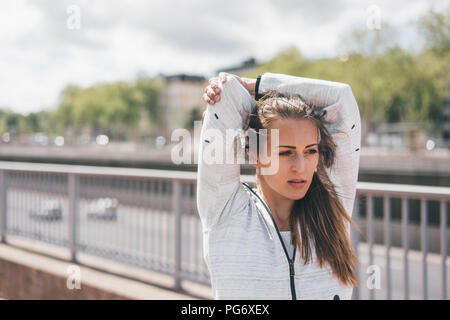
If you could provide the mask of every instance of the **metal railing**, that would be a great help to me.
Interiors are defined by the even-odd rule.
[[[209,285],[209,273],[203,259],[203,248],[201,224],[196,208],[196,172],[190,172],[46,164],[7,162],[0,162],[0,240],[6,244],[8,235],[15,235],[58,245],[70,249],[72,261],[77,262],[77,253],[81,252],[168,274],[175,278],[175,289],[180,289],[183,279]],[[363,234],[351,231],[352,242],[359,259],[363,262],[359,270],[360,286],[354,289],[354,299],[375,299],[375,293],[383,292],[382,299],[404,299],[417,298],[419,292],[422,299],[435,298],[447,299],[448,203],[450,199],[450,188],[358,182],[353,219],[360,227]],[[368,288],[363,280],[367,267],[375,265],[382,269],[381,276],[383,288]],[[431,202],[438,202],[439,219],[430,220],[430,215],[436,211],[436,206],[428,208]],[[241,180],[253,184],[255,177],[242,175]],[[433,230],[431,234],[439,233],[439,241],[429,238],[429,230]],[[429,262],[429,244],[433,245],[433,261]],[[420,200],[419,215],[414,211],[416,198]],[[421,288],[417,288],[417,278],[421,272]],[[403,279],[403,290],[399,290],[398,279]],[[434,278],[429,282],[429,263]],[[375,205],[382,199],[381,209]],[[419,226],[420,235],[413,233]],[[427,290],[432,284],[432,296]],[[437,298],[436,286],[441,288]],[[418,237],[420,241],[420,248],[415,242]],[[395,200],[401,203],[395,207]],[[401,243],[396,239],[401,235]],[[409,256],[414,252],[414,260]],[[420,251],[421,259],[416,258]],[[419,265],[422,272],[416,271]]]
[[[397,223],[400,228],[402,256],[400,273],[403,277],[403,299],[410,299],[411,284],[410,261],[409,257],[410,247],[410,229],[418,226],[420,230],[420,239],[421,265],[422,299],[428,299],[429,276],[427,259],[429,251],[429,229],[439,234],[438,242],[434,236],[435,253],[440,253],[440,267],[440,299],[447,300],[447,273],[449,268],[447,263],[449,235],[448,230],[448,203],[450,199],[450,188],[438,187],[389,184],[359,182],[357,190],[353,219],[359,221],[359,227],[365,227],[361,222],[361,208],[365,209],[366,235],[368,251],[368,265],[374,265],[374,230],[376,226],[374,215],[375,211],[374,204],[376,198],[382,199],[382,216],[379,220],[382,224],[385,267],[385,283],[386,293],[384,299],[392,299],[392,286],[393,280],[391,263],[392,233],[392,203],[395,198],[400,202],[399,209],[395,211],[397,215]],[[419,201],[418,215],[413,220],[410,215],[411,211],[411,201]],[[359,235],[353,230],[352,235],[353,244],[356,249],[360,242]],[[434,207],[433,214],[439,214],[432,219],[429,208],[432,202],[439,204]],[[374,300],[376,290],[369,290],[369,298]],[[359,296],[359,288],[355,288],[355,298]],[[366,198],[365,203],[360,198]],[[416,280],[419,274],[414,274]],[[430,220],[433,225],[428,225]],[[433,264],[437,264],[436,258]],[[436,295],[432,298],[437,299]]]

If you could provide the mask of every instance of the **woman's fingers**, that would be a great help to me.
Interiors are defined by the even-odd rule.
[[[236,75],[231,74],[224,72],[220,72],[218,77],[213,77],[209,79],[209,85],[204,89],[204,93],[202,97],[205,102],[210,105],[214,105],[217,102],[221,100],[221,89],[219,86],[220,83],[225,83],[228,75],[232,76],[236,79],[253,95],[254,93],[254,81],[253,83],[253,87],[250,87],[251,83],[249,84],[244,80],[251,80],[253,79],[241,78]]]
[[[212,81],[214,82],[210,82],[210,86],[214,91],[216,94],[220,94],[221,90],[217,82],[218,81]]]
[[[205,92],[203,95],[203,100],[210,105],[213,105],[221,99],[220,94],[221,94],[221,90],[219,86],[219,80],[222,84],[226,82],[226,79],[229,74],[225,72],[220,72],[218,77],[214,77],[209,79],[209,85],[205,88]]]
[[[208,94],[204,93],[203,98],[203,100],[207,103],[211,105],[213,105],[217,102],[221,100],[220,96],[219,95],[215,95],[212,99]]]
[[[211,87],[216,94],[220,94],[221,90],[218,84],[219,80],[220,81],[218,77],[214,77],[209,80],[209,86],[206,88]]]
[[[214,101],[210,99],[208,95],[205,93],[203,95],[203,99],[207,104],[212,105],[215,103]]]
[[[226,80],[228,73],[222,72],[220,72],[219,75],[219,81],[220,79],[221,83],[225,83],[226,81]]]
[[[221,99],[220,98],[220,97],[214,90],[211,86],[209,86],[205,88],[205,93],[206,95],[213,104]]]
[[[220,96],[221,90],[218,83],[220,81],[222,81],[220,77],[214,77],[210,79],[209,80],[209,85],[205,88],[205,92],[203,96],[203,100],[207,103],[211,105],[213,105],[221,99]]]
[[[207,95],[208,95],[211,100],[215,100],[214,99],[216,95],[215,91],[214,90],[211,86],[208,86],[206,90]]]

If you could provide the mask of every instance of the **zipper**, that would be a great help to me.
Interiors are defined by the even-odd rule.
[[[292,300],[296,300],[295,280],[294,275],[295,277],[294,261],[288,259],[289,263],[290,275],[290,280],[291,290]],[[295,251],[294,253],[294,258],[295,256]]]
[[[290,281],[290,285],[292,300],[296,300],[295,279],[295,273],[294,264],[296,253],[296,245],[294,248],[293,258],[291,259],[290,259],[286,248],[285,245],[278,228],[272,214],[270,210],[266,204],[260,196],[254,191],[252,189],[247,183],[243,182],[242,184],[244,184],[261,202],[264,206],[268,212],[273,222],[278,235],[280,241],[286,256],[289,266]]]

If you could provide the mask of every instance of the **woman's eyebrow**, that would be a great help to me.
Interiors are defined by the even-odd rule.
[[[280,145],[282,146],[278,146],[278,148],[284,147],[292,149],[296,149],[296,147],[294,146],[284,145]],[[308,145],[304,148],[308,148],[315,145],[318,145],[318,143],[315,143],[313,144]]]

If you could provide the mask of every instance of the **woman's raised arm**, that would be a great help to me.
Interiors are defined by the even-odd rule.
[[[213,226],[226,220],[229,215],[236,210],[232,210],[231,206],[238,203],[246,193],[240,182],[240,164],[236,155],[244,149],[238,150],[240,138],[248,127],[249,116],[255,103],[247,90],[237,79],[229,75],[224,83],[218,83],[221,99],[213,105],[207,105],[204,116],[200,139],[198,158],[197,191],[197,206],[204,230],[209,229]]]

